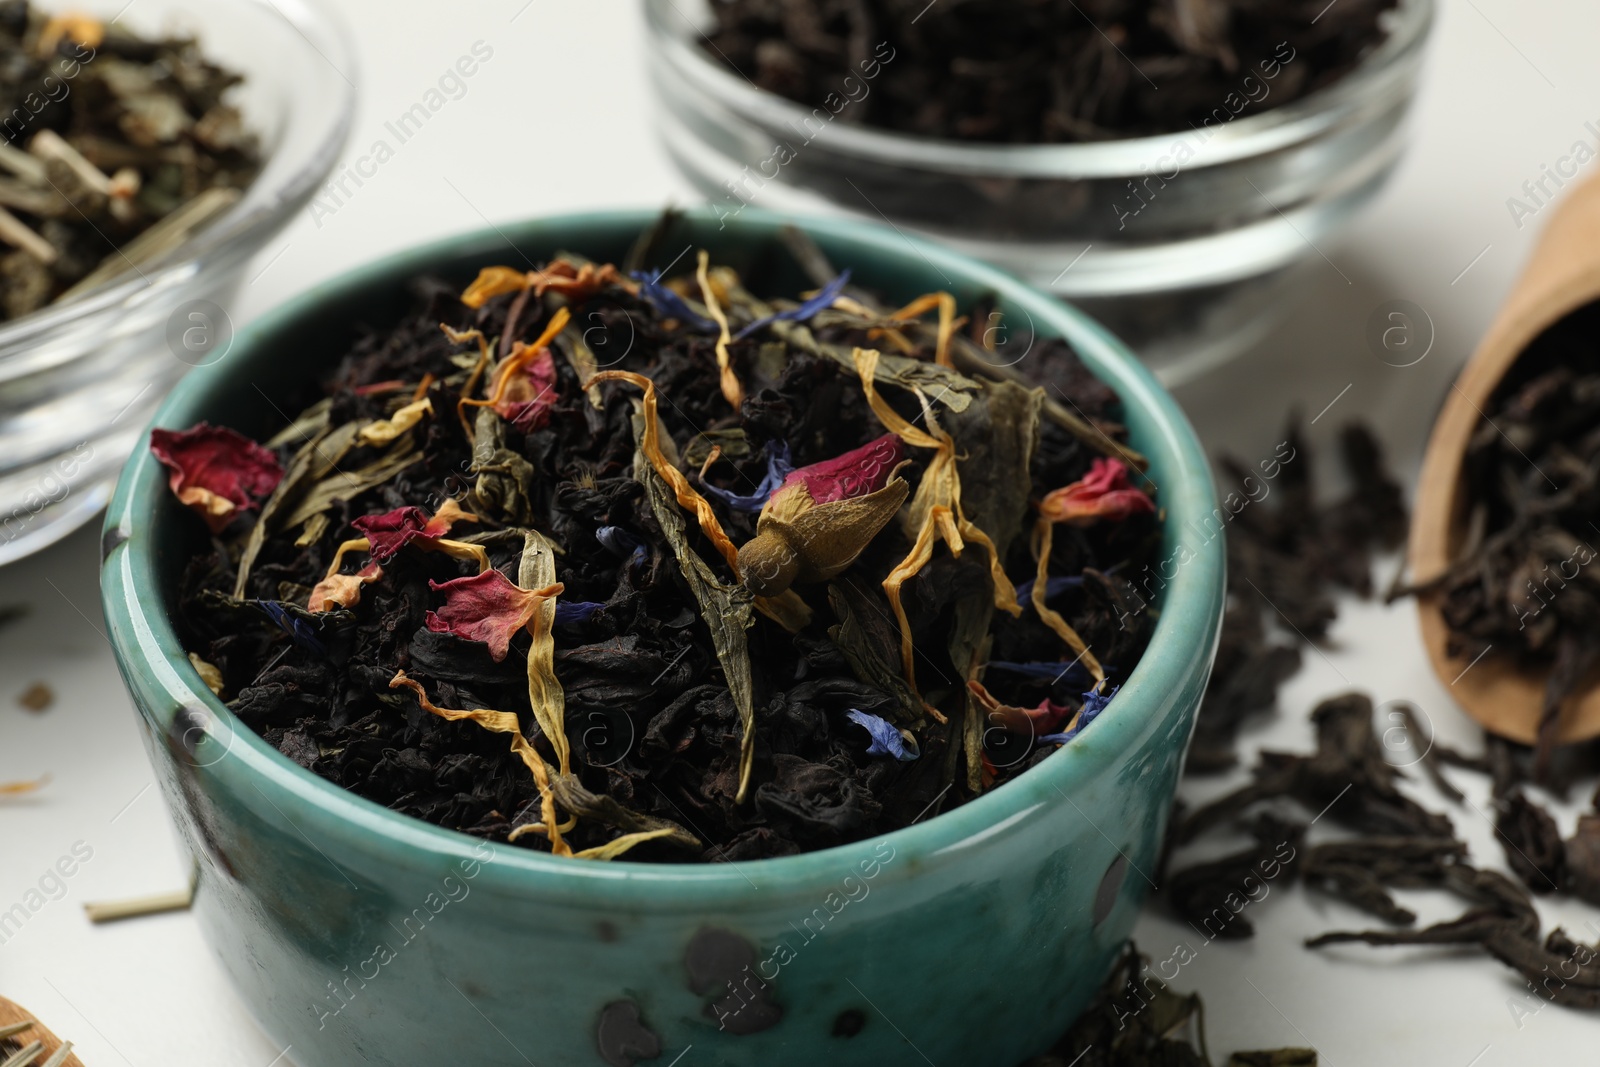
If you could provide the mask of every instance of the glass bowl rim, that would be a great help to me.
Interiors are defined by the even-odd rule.
[[[1194,132],[1186,129],[1099,142],[1050,144],[967,141],[905,133],[877,127],[829,123],[824,139],[832,150],[900,168],[919,167],[941,172],[1055,179],[1074,179],[1136,175],[1170,153],[1176,141]],[[1212,166],[1260,155],[1311,138],[1333,123],[1342,110],[1356,106],[1424,47],[1435,21],[1436,0],[1396,0],[1393,26],[1383,41],[1336,81],[1290,103],[1218,125],[1204,147],[1205,157],[1188,166]],[[767,126],[793,125],[817,111],[757,87],[713,59],[672,22],[691,25],[673,0],[643,0],[648,32],[664,44],[662,61],[713,88],[716,101],[743,117]]]
[[[0,325],[0,359],[19,346],[51,335],[72,322],[114,308],[143,290],[156,291],[208,260],[244,252],[261,243],[312,196],[342,152],[353,127],[359,93],[359,68],[353,38],[339,13],[325,0],[208,0],[204,19],[226,17],[224,5],[269,9],[290,24],[309,49],[333,67],[343,83],[336,96],[319,104],[320,109],[333,111],[333,120],[326,135],[302,155],[290,157],[294,164],[277,186],[265,188],[266,202],[249,204],[250,193],[258,191],[253,182],[241,200],[177,247],[134,272],[110,280],[62,303],[55,304]],[[288,121],[298,121],[300,109],[293,109]]]

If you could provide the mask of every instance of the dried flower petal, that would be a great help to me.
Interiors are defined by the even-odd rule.
[[[973,678],[966,683],[991,722],[1018,736],[1034,738],[1050,734],[1075,713],[1070,705],[1058,704],[1046,698],[1033,708],[1025,708],[1003,703],[993,696],[979,680]]]
[[[390,418],[373,422],[360,430],[358,436],[359,443],[370,446],[386,445],[421,422],[422,418],[433,413],[432,399],[424,397],[398,409]]]
[[[202,422],[182,432],[158,428],[151,431],[150,450],[171,471],[168,484],[181,503],[201,514],[214,534],[223,530],[238,511],[254,507],[256,500],[273,492],[284,474],[273,453],[233,430]]]
[[[473,576],[454,579],[441,583],[429,581],[430,588],[445,594],[445,603],[440,609],[427,611],[425,622],[431,632],[446,633],[487,644],[491,655],[496,662],[503,661],[508,651],[511,637],[526,626],[545,599],[563,591],[560,584],[533,591],[520,589],[498,570],[492,568]]]
[[[476,279],[461,295],[460,301],[469,308],[478,309],[494,297],[528,288],[536,298],[549,291],[559,293],[575,304],[584,301],[608,285],[618,285],[630,291],[634,289],[612,264],[597,265],[592,263],[576,265],[565,259],[557,259],[549,263],[545,269],[525,273],[503,266],[483,268]]]
[[[694,514],[702,531],[737,575],[739,571],[738,550],[727,536],[709,502],[692,487],[682,472],[667,459],[660,446],[660,426],[657,411],[657,392],[653,379],[632,372],[608,370],[595,375],[585,386],[614,381],[630,383],[643,391],[643,431],[638,447],[657,474],[673,492],[677,503]]]
[[[728,490],[708,484],[703,485],[704,491],[720,501],[732,510],[747,512],[759,512],[794,471],[788,444],[782,441],[768,441],[765,450],[768,467],[766,475],[752,494],[740,495]]]
[[[313,626],[299,614],[303,609],[278,601],[262,600],[253,603],[293,640],[294,644],[319,656],[326,656],[326,650]]]
[[[740,330],[734,339],[741,340],[777,321],[805,322],[821,311],[832,307],[850,280],[851,272],[847,267],[837,276],[794,309],[780,311],[756,320]]]
[[[865,755],[887,755],[901,761],[917,760],[919,754],[914,736],[899,729],[882,717],[855,709],[846,712],[846,718],[864,728],[872,738]]]
[[[1040,744],[1065,744],[1077,736],[1095,720],[1107,707],[1118,691],[1119,687],[1113,686],[1103,693],[1100,686],[1083,694],[1082,706],[1073,724],[1063,733],[1042,736],[1037,739]]]
[[[223,676],[218,668],[191,651],[187,656],[191,664],[205,685],[214,695],[221,696],[224,683]]]
[[[316,614],[341,608],[352,608],[359,602],[361,587],[382,578],[382,566],[376,562],[371,562],[354,574],[348,575],[337,573],[328,574],[312,589],[306,609]]]
[[[352,520],[350,524],[366,538],[372,559],[380,563],[387,563],[406,545],[418,539],[438,543],[457,521],[477,521],[477,517],[464,511],[452,500],[447,500],[434,515],[430,516],[419,507],[407,505],[382,514],[365,516]]]
[[[720,375],[720,388],[725,399],[735,411],[739,411],[743,404],[744,390],[732,366],[729,345],[731,341],[730,325],[709,279],[709,251],[701,250],[698,254],[696,278],[701,290],[703,300],[718,329],[715,353]]]
[[[541,356],[548,356],[547,346],[560,334],[570,320],[570,313],[566,307],[557,309],[541,334],[530,346],[519,342],[510,355],[501,362],[495,373],[495,379],[489,398],[480,400],[469,397],[470,388],[465,390],[457,404],[458,414],[465,426],[465,407],[492,407],[505,418],[501,406],[515,381],[520,392],[526,384],[526,376],[518,373]],[[524,394],[523,402],[540,398],[537,390],[532,394]],[[550,368],[550,381],[555,381],[553,361]],[[512,410],[521,413],[520,406]]]
[[[542,831],[549,837],[554,855],[572,855],[571,848],[561,838],[561,830],[556,818],[554,796],[551,784],[551,769],[523,735],[518,718],[514,713],[485,709],[458,710],[437,707],[429,700],[423,687],[400,669],[390,681],[389,688],[408,688],[415,694],[421,707],[430,713],[451,721],[469,720],[493,732],[508,733],[511,737],[511,749],[532,772],[540,792],[543,815]]]
[[[499,402],[493,405],[495,412],[512,424],[519,432],[530,433],[545,426],[559,397],[555,390],[557,375],[555,363],[549,349],[544,347],[533,360],[511,375]]]
[[[693,310],[681,296],[662,282],[660,270],[635,271],[632,276],[639,284],[639,294],[642,299],[653,306],[664,317],[677,320],[698,332],[712,334],[721,333],[717,323]]]
[[[560,626],[578,624],[588,621],[594,614],[606,605],[599,602],[567,601],[563,600],[557,603],[553,625]]]
[[[1136,514],[1152,513],[1156,510],[1153,500],[1141,490],[1133,487],[1129,479],[1128,467],[1119,459],[1099,457],[1092,462],[1090,471],[1082,479],[1047,494],[1039,505],[1040,514],[1051,522],[1086,525],[1102,519],[1119,521]]]
[[[984,665],[986,669],[1015,674],[1031,679],[1055,682],[1064,678],[1076,684],[1089,685],[1094,681],[1080,659],[1071,661],[1019,662],[992,660]]]
[[[800,468],[788,475],[776,496],[787,496],[795,490],[802,490],[811,504],[824,504],[865,495],[882,488],[905,457],[902,442],[897,434],[890,432],[839,456]]]

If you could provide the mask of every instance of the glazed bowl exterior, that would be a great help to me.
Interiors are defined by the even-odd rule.
[[[871,76],[849,79],[812,108],[756,87],[706,49],[702,32],[713,23],[706,0],[642,0],[651,41],[647,54],[661,139],[675,162],[721,216],[736,216],[749,204],[776,210],[839,213],[931,236],[1079,304],[1110,326],[1172,385],[1228,359],[1265,334],[1313,267],[1329,269],[1318,254],[1381,189],[1407,146],[1405,125],[1434,16],[1434,0],[1402,0],[1384,17],[1389,35],[1338,81],[1283,106],[1236,118],[1251,100],[1270,103],[1275,79],[1300,59],[1288,45],[1240,70],[1234,86],[1199,125],[1165,134],[1074,144],[1003,144],[947,140],[866,126],[851,119],[850,107],[874,92],[873,77],[891,77],[897,59],[888,41],[872,49]],[[1063,5],[1064,19],[1082,17]]]
[[[722,1065],[1013,1064],[1048,1047],[1099,987],[1150,886],[1177,778],[1215,650],[1224,590],[1223,540],[1196,538],[1215,502],[1206,456],[1174,401],[1118,342],[1081,314],[987,266],[882,229],[833,220],[800,223],[833,261],[892,302],[944,288],[964,303],[991,292],[1010,320],[1070,340],[1090,368],[1123,396],[1133,444],[1145,453],[1167,517],[1158,623],[1148,652],[1095,725],[1034,770],[964,806],[875,839],[793,857],[704,866],[585,862],[482,841],[387,811],[296,766],[239,723],[191,669],[171,622],[176,582],[187,560],[206,546],[198,524],[170,498],[161,466],[141,447],[123,473],[104,528],[103,599],[110,635],[165,797],[199,870],[195,910],[208,940],[265,1031],[305,1067],[481,1062],[575,1065],[631,1064],[658,1047],[662,1064]],[[652,213],[610,212],[548,219],[462,237],[385,259],[296,299],[242,331],[230,356],[185,378],[157,414],[156,425],[182,428],[204,419],[259,436],[279,429],[290,388],[327,372],[352,339],[354,324],[395,322],[407,307],[406,281],[426,271],[467,282],[481,265],[545,258],[562,249],[619,262]],[[687,215],[666,235],[662,256],[703,246],[762,292],[805,288],[779,239],[783,219],[751,212],[725,227],[710,212]],[[766,1028],[736,1035],[708,1005],[728,995],[759,1000],[782,1014]]]
[[[144,33],[191,33],[207,57],[246,76],[232,98],[259,137],[264,168],[236,203],[172,251],[72,298],[0,325],[0,565],[24,557],[75,530],[105,507],[119,472],[167,391],[189,369],[225,351],[233,330],[227,315],[250,264],[318,190],[344,147],[356,109],[355,62],[343,27],[319,0],[97,0],[69,5]]]

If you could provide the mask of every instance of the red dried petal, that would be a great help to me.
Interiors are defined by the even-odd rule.
[[[494,660],[502,661],[507,654],[512,636],[526,626],[544,598],[542,593],[520,589],[498,570],[490,569],[470,577],[454,579],[441,583],[429,582],[430,588],[445,593],[445,604],[436,611],[428,611],[424,620],[430,631],[450,634],[470,640],[486,643]]]
[[[273,492],[284,474],[273,453],[233,430],[202,423],[183,431],[153,429],[150,441],[151,452],[172,471],[168,484],[179,500],[199,513],[214,533],[222,530],[238,511],[253,508],[257,500]]]
[[[1155,505],[1149,496],[1131,485],[1128,469],[1122,461],[1110,458],[1098,458],[1093,461],[1089,473],[1078,481],[1048,493],[1040,503],[1040,514],[1051,522],[1087,525],[1101,519],[1119,521],[1136,514],[1155,512]]]
[[[1047,698],[1034,707],[1027,708],[1005,704],[991,695],[980,681],[973,679],[968,681],[968,688],[977,698],[990,724],[1000,726],[1008,732],[1025,737],[1039,737],[1056,732],[1064,722],[1071,719],[1077,712],[1069,705],[1058,704]]]
[[[352,520],[351,525],[369,541],[371,558],[380,563],[387,563],[407,544],[418,537],[429,537],[425,530],[429,520],[428,514],[419,507],[407,505],[382,514],[366,516]]]
[[[496,413],[511,423],[519,432],[528,433],[544,427],[558,399],[556,390],[557,372],[551,352],[546,348],[525,367],[511,378],[501,398],[494,406]]]
[[[787,476],[779,493],[794,486],[803,486],[814,504],[823,504],[866,495],[884,487],[894,469],[903,459],[903,443],[896,433],[887,433],[865,445],[836,457],[795,470]]]

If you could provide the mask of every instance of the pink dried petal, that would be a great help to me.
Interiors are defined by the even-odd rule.
[[[903,443],[897,434],[887,433],[865,445],[836,457],[798,469],[789,474],[778,492],[782,493],[796,486],[803,486],[814,504],[823,504],[866,495],[884,487],[894,469],[903,459]]]
[[[1101,519],[1120,521],[1136,514],[1154,513],[1155,503],[1142,490],[1132,487],[1126,465],[1120,460],[1102,457],[1094,460],[1088,473],[1081,480],[1048,493],[1040,503],[1040,514],[1051,522],[1087,525]]]
[[[273,453],[233,430],[201,422],[185,431],[151,430],[150,450],[171,472],[169,486],[180,501],[201,514],[214,534],[222,530],[238,511],[253,508],[257,500],[273,492],[284,474]]]
[[[408,543],[420,536],[426,537],[425,529],[429,520],[428,514],[419,507],[407,505],[382,514],[366,516],[352,520],[351,525],[369,541],[371,559],[381,563],[388,562]]]
[[[494,404],[494,410],[521,432],[528,433],[544,427],[558,399],[556,388],[557,374],[554,360],[547,347],[523,369],[511,377],[500,400]]]
[[[545,591],[530,591],[519,588],[497,570],[491,568],[471,577],[453,579],[443,583],[429,582],[430,588],[445,593],[445,604],[436,611],[427,611],[425,622],[430,631],[450,634],[470,640],[486,643],[495,662],[502,661],[507,654],[512,636],[527,625],[545,597]]]

